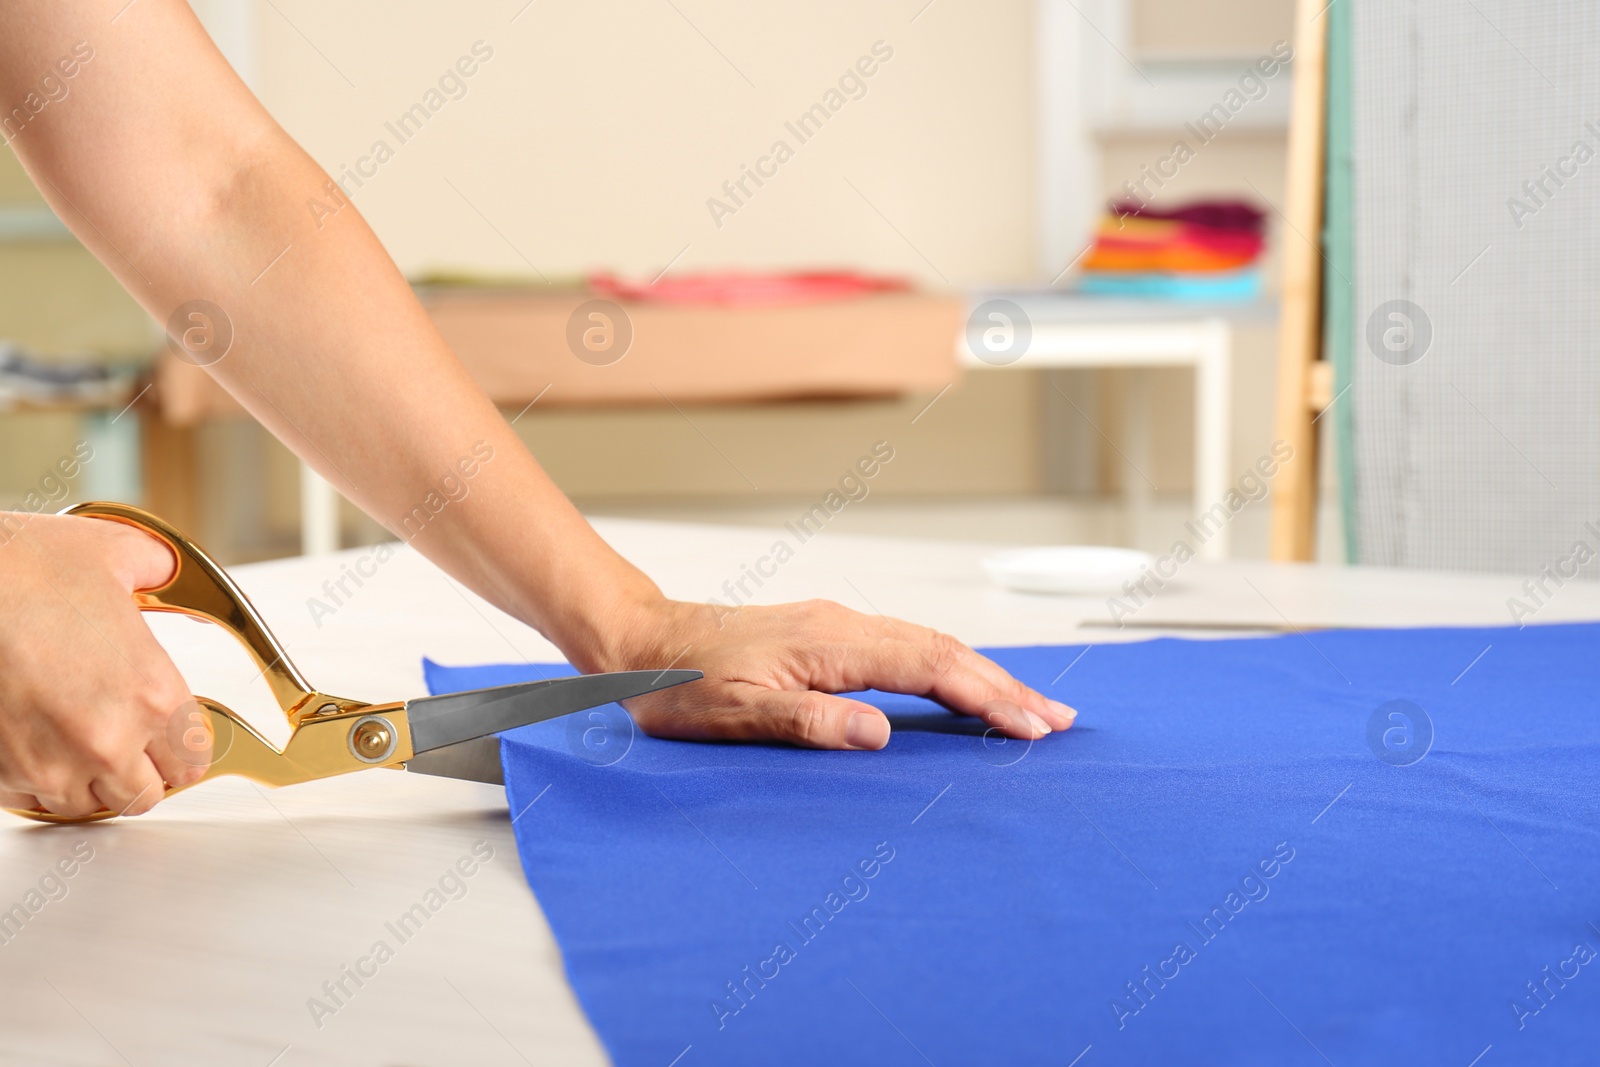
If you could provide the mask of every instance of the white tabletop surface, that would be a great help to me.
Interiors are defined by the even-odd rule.
[[[0,936],[0,1061],[7,1064],[410,1065],[595,1064],[605,1057],[565,981],[560,956],[520,869],[500,788],[383,770],[271,792],[234,779],[213,782],[166,802],[149,816],[88,827],[46,828],[9,820],[0,825],[0,912],[22,902],[76,848],[92,855],[10,939]],[[463,591],[409,550],[396,554],[318,626],[307,603],[369,550],[240,567],[234,573],[311,681],[327,691],[376,701],[419,695],[423,655],[451,665],[557,657],[547,641]],[[943,628],[973,644],[1100,643],[1149,637],[1161,631],[1081,628],[1082,620],[1107,618],[1106,600],[1010,594],[990,585],[978,565],[988,546],[939,542],[858,538],[824,532],[805,544],[759,592],[763,602],[822,597]],[[1435,575],[1392,571],[1191,562],[1135,619],[1323,625],[1505,624],[1524,577]],[[705,601],[771,547],[773,531],[601,520],[601,532],[677,597]],[[272,707],[246,660],[205,627],[171,617],[156,620],[196,691],[249,711]],[[481,841],[494,855],[403,945],[386,929]],[[315,1020],[307,1002],[384,939],[395,951],[332,1015]],[[1536,615],[1536,622],[1600,618],[1600,583],[1568,583]]]

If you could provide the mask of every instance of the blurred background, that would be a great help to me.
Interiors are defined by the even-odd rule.
[[[1290,0],[822,0],[802,6],[691,0],[313,3],[308,0],[194,0],[212,36],[277,119],[347,191],[538,457],[586,513],[761,525],[793,520],[882,439],[896,455],[831,528],[853,532],[1022,543],[1091,542],[1165,551],[1196,512],[1196,375],[1186,366],[1133,369],[1088,357],[1058,368],[959,356],[972,310],[997,293],[1063,299],[1061,317],[1112,331],[1163,322],[1226,338],[1225,463],[1230,483],[1272,450],[1278,249],[1283,241],[1285,146],[1293,63],[1280,63],[1290,38]],[[181,365],[156,374],[162,333],[55,220],[8,151],[0,156],[0,334],[9,368],[0,380],[0,508],[20,500],[82,440],[95,449],[57,503],[107,496],[163,509],[228,563],[299,553],[305,507],[319,507],[294,458],[260,429],[199,390]],[[1137,230],[1163,213],[1213,201],[1241,202],[1264,217],[1265,251],[1188,289],[1172,233]],[[608,394],[604,368],[560,348],[565,309],[599,295],[636,310],[632,348],[615,365],[631,384]],[[861,294],[766,301],[727,283],[842,271]],[[1265,557],[1269,509],[1252,501],[1230,523],[1232,556]],[[345,546],[388,536],[345,503],[333,521]],[[1336,508],[1326,506],[1320,556],[1341,559]],[[740,373],[689,367],[719,342]],[[1107,217],[1107,203],[1134,198],[1144,210],[1134,224]],[[807,361],[815,352],[816,382],[771,361]],[[1124,238],[1162,242],[1127,259]],[[698,278],[721,296],[671,287]],[[472,75],[439,81],[470,55]],[[538,340],[554,306],[556,342]],[[827,119],[794,126],[821,103]],[[400,122],[420,102],[426,122]],[[779,140],[792,152],[764,164]]]

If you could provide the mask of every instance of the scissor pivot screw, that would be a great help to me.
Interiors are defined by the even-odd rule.
[[[351,727],[348,740],[350,752],[361,762],[375,764],[382,763],[392,756],[397,746],[397,735],[391,723],[383,717],[374,715],[360,718]]]

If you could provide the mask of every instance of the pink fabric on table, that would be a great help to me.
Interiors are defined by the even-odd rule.
[[[652,303],[741,307],[768,307],[816,303],[876,293],[909,291],[910,285],[903,279],[867,275],[846,271],[808,272],[759,274],[738,272],[723,272],[665,277],[654,282],[628,282],[606,273],[595,274],[590,279],[590,288],[599,295]]]

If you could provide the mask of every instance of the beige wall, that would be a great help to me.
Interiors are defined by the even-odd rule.
[[[1135,48],[1140,54],[1162,56],[1254,56],[1266,51],[1275,41],[1291,39],[1293,0],[1139,0],[1133,5],[1132,34]]]
[[[493,5],[279,0],[259,9],[261,93],[279,120],[331,171],[354,162],[381,138],[397,151],[355,198],[405,270],[456,267],[557,276],[603,267],[652,275],[687,247],[676,267],[843,265],[911,275],[932,286],[1023,279],[1031,273],[1033,240],[1030,0],[935,3],[911,21],[927,0],[874,4],[838,0],[786,6],[719,0],[532,4],[512,23],[516,2]],[[494,53],[467,83],[467,95],[444,106],[415,138],[402,145],[383,126],[413,104],[479,39]],[[816,102],[880,39],[894,53],[812,141],[801,144],[783,125]],[[732,217],[715,226],[705,201],[782,138],[796,155]]]
[[[125,356],[139,356],[150,349],[154,336],[143,312],[109,273],[80,246],[70,241],[34,241],[19,243],[0,243],[0,337],[20,341],[47,351],[90,351]],[[42,205],[43,201],[9,148],[0,150],[0,205]]]
[[[0,338],[18,341],[48,353],[93,353],[121,359],[139,359],[151,349],[153,335],[145,314],[103,267],[77,243],[68,241],[0,242]],[[81,432],[76,419],[62,415],[32,414],[0,417],[0,508],[20,499],[59,458],[70,453]],[[9,148],[0,150],[0,205],[43,203]]]

